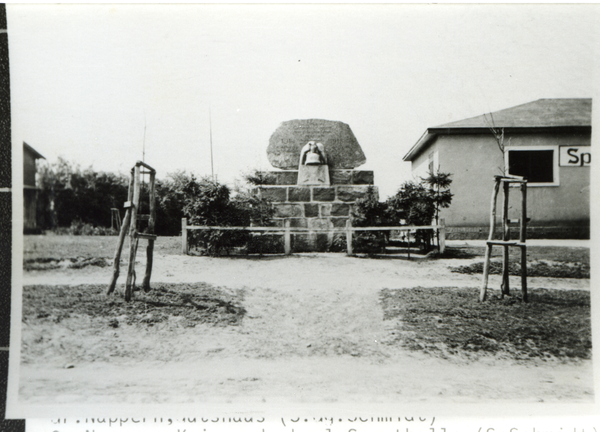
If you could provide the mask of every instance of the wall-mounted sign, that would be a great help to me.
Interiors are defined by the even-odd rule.
[[[559,161],[559,166],[569,166],[576,167],[591,166],[591,146],[560,146]]]

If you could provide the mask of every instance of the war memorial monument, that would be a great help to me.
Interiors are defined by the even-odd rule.
[[[318,119],[284,121],[275,131],[270,138],[267,154],[269,162],[277,170],[264,173],[264,183],[257,187],[257,194],[273,203],[275,210],[275,220],[278,226],[289,226],[293,228],[309,228],[308,233],[297,233],[292,235],[292,247],[294,251],[301,252],[317,251],[321,252],[331,250],[334,239],[333,228],[344,228],[351,215],[351,210],[356,200],[366,196],[369,186],[376,191],[373,171],[356,170],[366,162],[366,158],[357,140],[349,126],[343,122]],[[320,231],[311,233],[311,229]]]

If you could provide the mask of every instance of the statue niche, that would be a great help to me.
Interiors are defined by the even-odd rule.
[[[298,185],[330,185],[329,172],[327,162],[327,156],[323,144],[313,141],[309,141],[302,149],[300,153],[300,158],[298,172]]]

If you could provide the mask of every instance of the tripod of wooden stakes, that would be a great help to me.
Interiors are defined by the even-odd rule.
[[[114,257],[113,272],[107,293],[107,296],[114,291],[119,272],[120,259],[125,237],[129,233],[129,254],[125,292],[125,300],[130,302],[135,286],[135,260],[139,239],[147,239],[148,243],[146,252],[147,258],[146,268],[142,286],[145,292],[150,291],[150,280],[152,268],[154,243],[156,239],[154,232],[156,216],[155,193],[155,177],[156,171],[150,166],[141,161],[137,161],[131,172],[127,201],[124,205],[126,212],[120,231],[117,249]],[[149,214],[138,214],[140,207],[141,181],[140,176],[149,174],[148,190],[149,194]],[[147,229],[143,232],[138,232],[138,222],[142,220],[148,220]]]
[[[490,259],[493,246],[503,246],[503,266],[502,275],[501,296],[510,295],[509,282],[509,247],[519,247],[521,254],[521,281],[522,297],[524,302],[528,302],[527,289],[527,261],[526,232],[528,219],[527,216],[527,180],[519,176],[506,175],[502,176],[495,176],[495,183],[492,195],[490,217],[490,231],[486,246],[482,285],[479,300],[484,302],[487,294],[488,277],[490,268]],[[508,219],[509,201],[509,193],[511,184],[517,184],[521,193],[521,217],[516,220]],[[493,240],[496,223],[496,203],[499,190],[501,183],[503,187],[502,228],[502,240]],[[510,241],[510,223],[519,223],[519,241]]]

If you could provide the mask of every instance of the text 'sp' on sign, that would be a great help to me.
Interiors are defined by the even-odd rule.
[[[591,146],[560,146],[559,166],[569,166],[576,167],[591,166]]]

